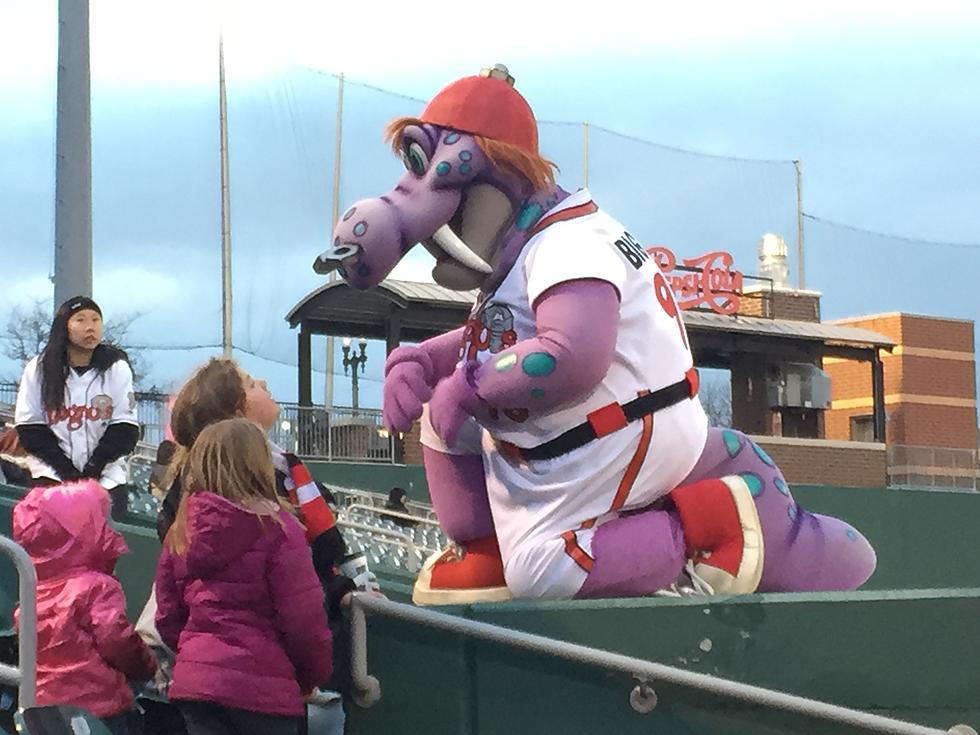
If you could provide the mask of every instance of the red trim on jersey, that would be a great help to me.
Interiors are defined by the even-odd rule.
[[[645,460],[652,436],[653,414],[648,414],[643,417],[643,428],[638,447],[632,458],[620,483],[609,512],[617,510],[624,505],[640,471]]]
[[[591,572],[594,565],[594,559],[585,552],[578,543],[576,535],[576,531],[567,531],[560,535],[565,542],[565,552],[572,558],[575,563],[587,573]]]
[[[653,422],[653,414],[649,414],[643,417],[643,428],[638,446],[618,487],[611,506],[608,512],[616,511],[625,504],[646,458],[652,436]],[[594,559],[585,552],[579,545],[577,541],[576,531],[568,531],[560,535],[565,541],[565,551],[586,573],[590,572],[594,565]],[[592,518],[582,523],[579,530],[586,530],[592,528],[598,519]],[[639,395],[644,395],[650,391],[641,391]]]
[[[582,204],[567,208],[557,212],[544,218],[531,228],[528,234],[528,239],[533,237],[552,224],[587,215],[592,214],[598,211],[598,206],[591,200]]]

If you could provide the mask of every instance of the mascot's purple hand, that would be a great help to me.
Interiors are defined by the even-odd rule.
[[[400,347],[392,352],[386,362],[383,395],[383,418],[385,426],[393,431],[408,432],[412,425],[422,414],[422,406],[432,398],[432,388],[430,384],[432,373],[431,361],[426,353],[415,347]]]
[[[435,431],[450,448],[454,446],[460,429],[467,419],[475,415],[485,404],[477,394],[474,374],[479,364],[471,360],[457,368],[452,374],[437,385],[429,403],[429,418]]]

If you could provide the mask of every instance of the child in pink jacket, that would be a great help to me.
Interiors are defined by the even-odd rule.
[[[15,506],[13,513],[13,538],[28,552],[37,570],[37,699],[38,705],[72,705],[100,717],[114,735],[128,735],[127,719],[135,701],[126,679],[142,681],[152,678],[156,669],[155,660],[126,617],[126,602],[120,583],[112,574],[116,561],[128,549],[121,535],[108,525],[110,497],[97,481],[88,480],[75,483],[35,488]]]
[[[212,424],[199,434],[183,466],[181,480],[183,491],[176,517],[167,534],[156,577],[157,627],[164,642],[177,651],[169,697],[182,711],[189,735],[297,735],[305,710],[304,698],[331,675],[332,644],[324,606],[324,594],[314,568],[303,527],[278,497],[269,445],[260,427],[245,418],[235,418]]]

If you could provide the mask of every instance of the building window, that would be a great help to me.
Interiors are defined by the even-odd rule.
[[[853,441],[866,442],[874,442],[874,418],[871,414],[862,416],[852,416],[850,419],[850,438]]]

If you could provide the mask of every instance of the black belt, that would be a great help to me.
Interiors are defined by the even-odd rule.
[[[598,438],[612,433],[624,427],[629,423],[696,396],[699,388],[699,378],[696,368],[691,368],[685,375],[684,379],[656,391],[643,393],[637,398],[624,404],[611,403],[588,414],[587,421],[572,428],[551,440],[535,447],[523,448],[506,441],[497,440],[497,445],[505,456],[526,461],[557,458]]]

